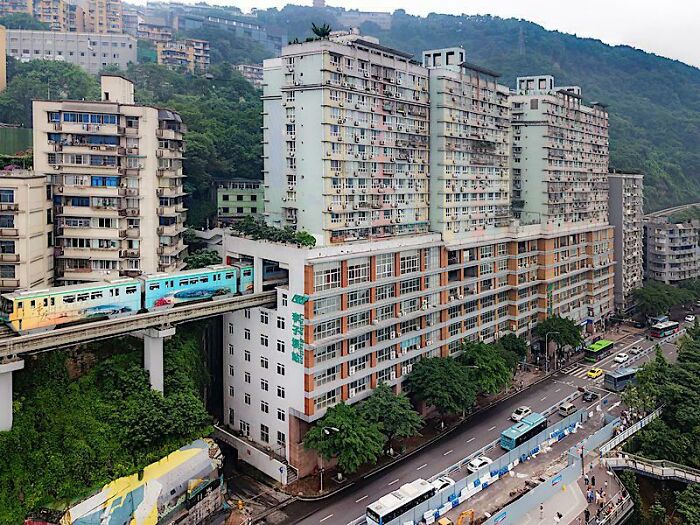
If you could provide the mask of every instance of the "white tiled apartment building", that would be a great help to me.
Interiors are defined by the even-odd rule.
[[[34,169],[51,179],[54,194],[55,254],[56,280],[63,284],[100,280],[117,275],[135,275],[183,269],[186,249],[182,239],[185,219],[182,161],[184,148],[183,139],[184,126],[179,115],[166,109],[134,104],[134,84],[120,76],[104,75],[101,79],[102,101],[33,101]]]
[[[682,222],[677,222],[666,216],[652,216],[644,219],[644,232],[645,266],[646,278],[668,284],[674,285],[686,280],[700,277],[700,220],[695,219]]]
[[[262,289],[263,269],[272,262],[288,272],[288,284],[277,288],[277,307],[270,309],[256,308],[226,316],[224,373],[225,423],[249,442],[285,458],[303,476],[313,471],[317,459],[302,447],[303,437],[310,424],[322,417],[328,407],[342,401],[355,402],[367,397],[378,382],[385,381],[398,389],[415,362],[426,356],[449,356],[458,351],[461,339],[492,341],[509,331],[528,337],[537,321],[555,313],[569,317],[594,332],[613,311],[613,231],[607,222],[607,208],[596,211],[598,193],[591,197],[587,221],[571,207],[545,210],[546,201],[523,205],[534,210],[525,220],[510,213],[512,147],[511,96],[493,72],[466,62],[464,50],[453,48],[424,52],[422,64],[367,37],[352,34],[285,47],[280,58],[265,61],[264,106],[265,208],[269,223],[309,231],[318,241],[313,249],[224,235],[222,249],[226,258],[252,258],[255,262],[257,291]],[[547,147],[520,126],[521,144],[545,157]],[[607,147],[607,113],[595,109],[601,134]],[[588,176],[589,165],[566,168],[576,177]],[[550,186],[553,200],[565,190]],[[607,161],[607,153],[595,162]]]

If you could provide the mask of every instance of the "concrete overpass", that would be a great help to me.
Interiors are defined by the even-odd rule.
[[[660,210],[646,214],[645,218],[659,217],[671,215],[678,212],[691,208],[700,206],[700,202],[695,203],[680,205]]]
[[[129,334],[144,338],[144,364],[149,373],[151,386],[156,390],[163,391],[163,346],[164,338],[174,335],[177,324],[213,317],[238,310],[275,304],[277,291],[262,291],[264,292],[184,305],[170,309],[136,314],[125,317],[91,322],[33,334],[9,336],[0,339],[0,431],[9,430],[12,425],[12,372],[22,369],[24,365],[23,356],[77,345]]]

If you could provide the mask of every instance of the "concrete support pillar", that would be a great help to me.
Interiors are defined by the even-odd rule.
[[[13,413],[13,397],[12,374],[13,372],[24,368],[24,360],[19,360],[7,363],[0,364],[0,431],[8,431],[12,429]]]
[[[254,275],[254,293],[258,294],[263,292],[263,258],[255,256],[253,259]]]
[[[175,334],[175,327],[151,329],[147,329],[142,332],[144,344],[144,367],[149,373],[150,384],[153,389],[163,393],[164,389],[164,373],[163,356],[164,338],[169,337]]]

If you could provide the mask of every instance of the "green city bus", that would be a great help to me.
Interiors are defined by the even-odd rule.
[[[607,340],[601,339],[586,348],[584,358],[586,361],[594,363],[607,356],[613,351],[614,345],[614,341]]]

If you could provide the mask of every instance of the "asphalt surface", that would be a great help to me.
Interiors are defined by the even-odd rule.
[[[512,424],[509,417],[517,406],[526,405],[536,412],[542,412],[555,405],[582,387],[596,392],[610,403],[619,403],[619,398],[602,389],[603,377],[592,379],[587,377],[586,372],[594,366],[609,372],[618,366],[636,367],[654,357],[653,346],[659,341],[648,341],[644,335],[630,335],[616,343],[615,353],[593,365],[587,364],[573,365],[564,369],[546,380],[516,395],[509,400],[476,415],[471,422],[463,425],[451,434],[427,449],[383,470],[367,479],[363,479],[338,494],[320,501],[310,502],[295,501],[285,508],[286,519],[276,522],[284,525],[300,523],[307,524],[344,525],[364,514],[366,506],[405,483],[421,478],[427,479],[479,450],[499,438],[501,432]],[[630,354],[630,359],[622,365],[613,361],[618,352],[628,352],[632,346],[641,346],[644,350],[638,355]],[[678,351],[674,344],[662,344],[663,353],[671,360],[675,360]],[[591,406],[579,397],[574,402],[575,407]],[[556,414],[548,417],[551,425],[560,419]],[[500,454],[500,449],[495,449],[494,455]]]

